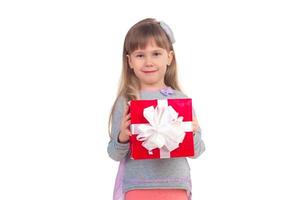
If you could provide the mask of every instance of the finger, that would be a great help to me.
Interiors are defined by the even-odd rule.
[[[130,113],[126,115],[125,119],[126,121],[130,119],[131,118],[131,114]]]
[[[198,132],[200,128],[201,127],[197,125],[197,126],[194,127],[194,132]]]
[[[130,123],[131,125],[131,120],[129,120],[125,122],[125,127],[129,127]]]
[[[128,114],[129,112],[129,105],[126,105],[125,108],[125,114]]]
[[[123,112],[123,117],[126,116],[129,110],[129,106],[127,105],[125,105]]]
[[[128,130],[127,134],[130,136],[132,136],[132,133]]]
[[[193,117],[193,121],[199,122],[198,121],[198,120],[196,116],[194,114]]]

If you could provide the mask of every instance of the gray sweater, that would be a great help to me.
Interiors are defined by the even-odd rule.
[[[113,160],[120,161],[125,158],[125,165],[123,181],[123,192],[135,189],[161,189],[165,188],[170,189],[184,189],[190,192],[191,188],[190,168],[186,158],[153,159],[149,160],[132,160],[130,157],[130,150],[129,143],[124,144],[118,142],[118,136],[119,136],[121,120],[125,104],[127,103],[124,98],[119,98],[113,113],[112,122],[111,140],[109,142],[107,150],[109,155]],[[158,91],[140,91],[140,99],[143,99],[188,98],[182,92],[174,90],[174,94],[165,94]],[[205,150],[205,146],[201,138],[201,132],[199,128],[194,137],[195,156],[193,158],[200,156]]]

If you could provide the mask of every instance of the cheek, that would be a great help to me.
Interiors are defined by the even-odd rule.
[[[168,58],[166,57],[164,57],[161,62],[162,63],[164,64],[162,65],[168,65]]]
[[[167,66],[165,67],[164,68],[164,74],[165,74],[167,70]]]
[[[142,60],[139,60],[135,59],[133,60],[132,61],[132,65],[136,67],[140,67],[142,64],[143,63]]]

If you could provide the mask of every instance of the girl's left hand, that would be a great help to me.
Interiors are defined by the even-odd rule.
[[[194,136],[195,134],[200,128],[197,118],[194,116],[193,115],[192,128],[193,126],[193,130]]]

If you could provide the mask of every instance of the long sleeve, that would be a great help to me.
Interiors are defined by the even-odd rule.
[[[112,123],[111,134],[111,138],[108,144],[107,151],[109,156],[114,160],[119,161],[123,159],[128,154],[129,150],[129,142],[124,144],[119,142],[118,139],[120,131],[120,127],[125,103],[126,103],[124,98],[119,98],[117,101],[115,108],[112,115]]]
[[[194,134],[194,147],[195,153],[194,157],[190,157],[192,158],[196,158],[200,156],[205,150],[205,145],[203,140],[202,139],[202,135],[201,128],[199,128]],[[193,115],[196,116],[196,114],[193,108]]]
[[[193,158],[196,158],[200,156],[205,150],[205,145],[203,141],[201,136],[202,136],[201,130],[200,128],[195,132],[194,139],[194,144],[195,154]]]

